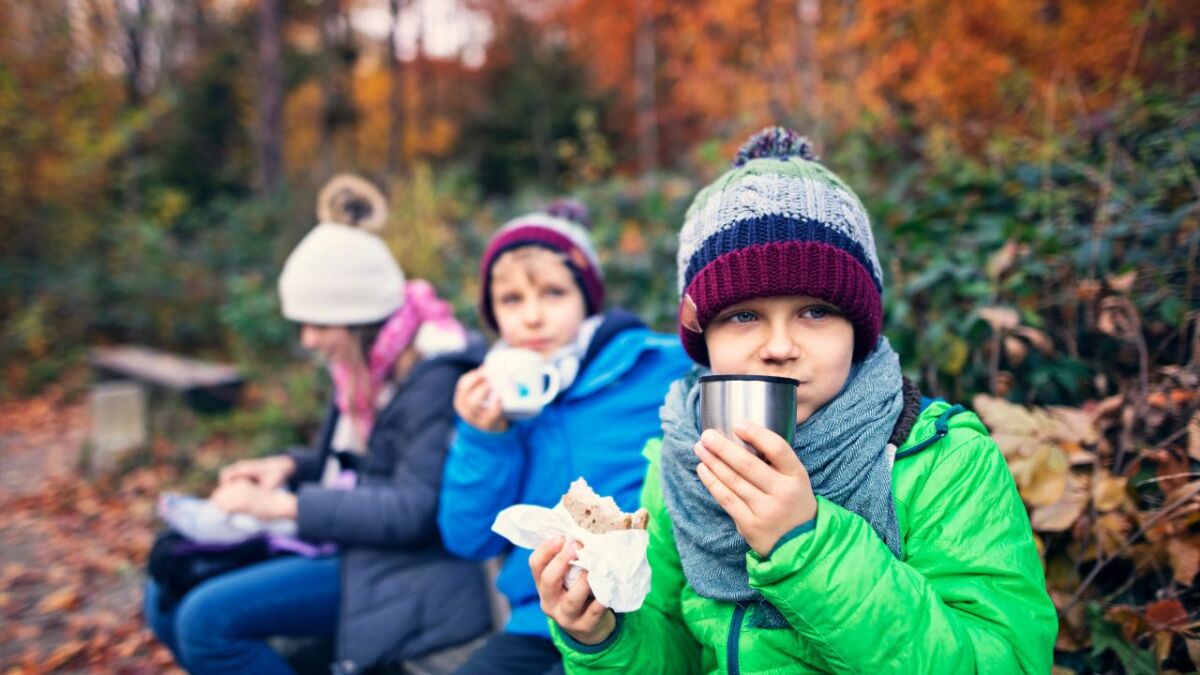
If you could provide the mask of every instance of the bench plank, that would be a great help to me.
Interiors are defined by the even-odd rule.
[[[92,349],[90,361],[93,367],[132,379],[181,392],[199,389],[215,388],[241,384],[244,380],[236,367],[228,364],[208,362],[180,356],[138,345],[117,346]]]

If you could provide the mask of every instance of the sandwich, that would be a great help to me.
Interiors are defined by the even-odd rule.
[[[587,484],[586,479],[580,478],[571,484],[569,490],[561,499],[561,503],[579,526],[594,534],[602,534],[619,530],[646,529],[648,521],[648,511],[642,508],[633,513],[624,513],[610,496],[602,498]]]

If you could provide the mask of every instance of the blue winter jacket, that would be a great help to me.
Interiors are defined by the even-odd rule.
[[[497,433],[481,431],[460,420],[445,466],[438,523],[448,550],[457,555],[479,561],[509,551],[496,584],[513,608],[506,632],[549,637],[549,630],[528,565],[530,550],[516,549],[490,529],[497,514],[513,504],[555,505],[575,478],[584,477],[600,496],[612,496],[624,511],[636,510],[647,463],[639,451],[648,439],[660,436],[659,410],[669,385],[691,365],[676,336],[653,333],[629,313],[609,312],[598,330],[575,382],[535,418],[510,423],[507,431]]]

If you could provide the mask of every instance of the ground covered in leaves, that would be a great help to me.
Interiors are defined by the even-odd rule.
[[[60,391],[50,391],[34,399],[0,404],[0,547],[0,671],[6,675],[49,672],[140,673],[178,672],[168,651],[157,644],[143,622],[140,606],[144,561],[157,526],[153,506],[159,490],[176,478],[169,468],[139,468],[116,478],[87,479],[78,469],[88,426],[86,401],[71,400]]]

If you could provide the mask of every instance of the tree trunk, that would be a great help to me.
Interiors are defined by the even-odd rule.
[[[388,185],[400,173],[403,160],[406,128],[405,119],[405,92],[404,69],[401,62],[398,44],[400,21],[401,0],[389,0],[391,22],[388,34],[388,44],[390,84],[389,109],[389,136],[387,160]]]
[[[123,57],[125,64],[125,77],[124,82],[127,110],[136,111],[143,107],[146,97],[143,88],[146,60],[145,50],[146,34],[150,19],[150,0],[137,0],[135,12],[126,12],[124,4],[118,5],[119,17],[124,45]],[[141,210],[142,201],[141,188],[141,165],[145,150],[143,142],[135,137],[131,141],[124,158],[125,188],[125,205],[128,212],[135,213]]]
[[[797,17],[799,21],[799,58],[800,104],[804,111],[804,123],[811,128],[804,130],[816,140],[820,140],[820,127],[825,122],[818,90],[820,83],[820,72],[817,57],[816,41],[820,18],[819,0],[800,0],[797,4]]]
[[[322,62],[321,75],[322,109],[319,117],[318,182],[323,182],[331,176],[334,170],[335,150],[335,135],[337,99],[337,79],[339,75],[337,46],[335,35],[335,25],[338,19],[338,0],[322,0],[319,18],[319,25],[321,40],[321,58]]]
[[[282,180],[282,111],[283,91],[280,48],[281,0],[259,0],[259,155],[263,191],[271,196],[277,193]]]
[[[635,41],[634,68],[637,144],[640,168],[643,174],[649,175],[654,173],[657,167],[658,145],[655,82],[656,54],[654,17],[652,11],[651,0],[634,0],[636,26]]]

